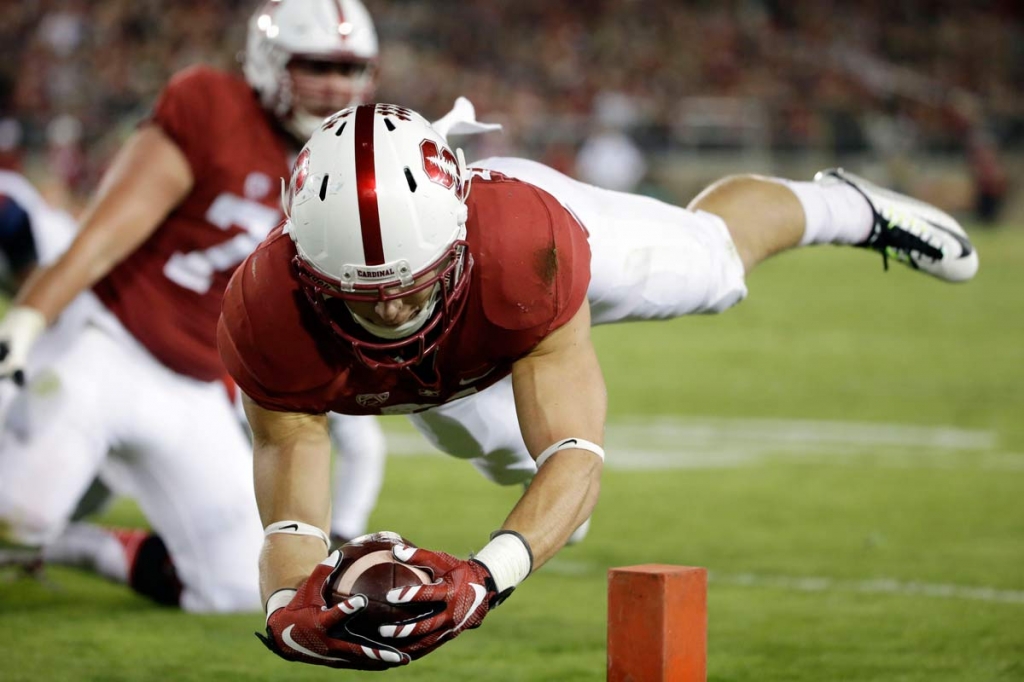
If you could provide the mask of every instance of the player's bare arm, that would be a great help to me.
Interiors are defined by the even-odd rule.
[[[282,532],[268,533],[260,559],[261,592],[264,603],[275,590],[295,587],[309,576],[314,567],[327,556],[327,544],[320,536],[296,532],[303,523],[325,532],[329,526],[330,498],[329,488],[331,448],[326,416],[274,411],[263,408],[247,397],[243,397],[247,417],[253,432],[254,475],[256,498],[264,528],[280,522],[295,523],[295,529],[287,528]]]
[[[554,444],[570,439],[581,439],[602,446],[607,404],[606,388],[590,335],[590,307],[585,303],[572,319],[543,340],[535,350],[514,365],[512,377],[519,421],[527,447],[535,459]],[[544,462],[527,490],[505,522],[503,528],[517,531],[527,539],[533,552],[534,570],[546,562],[563,546],[571,533],[590,516],[598,498],[603,459],[588,450],[569,447],[560,450]]]
[[[15,304],[30,307],[40,312],[51,323],[78,294],[92,286],[141,245],[157,228],[168,214],[191,190],[194,179],[191,169],[182,151],[158,126],[147,125],[134,133],[121,149],[104,177],[96,194],[83,215],[80,232],[65,254],[50,267],[36,270],[16,297]]]
[[[247,397],[242,398],[253,433],[255,490],[266,538],[260,560],[261,593],[267,610],[266,636],[257,634],[267,647],[283,658],[331,667],[380,670],[408,663],[411,658],[389,646],[364,639],[358,643],[339,638],[342,622],[368,606],[365,596],[359,594],[330,605],[324,600],[325,586],[332,581],[341,560],[339,551],[327,556],[330,515],[330,467],[331,449],[326,415],[271,411],[261,407]]]
[[[528,574],[552,557],[565,543],[570,534],[588,518],[597,500],[603,463],[601,445],[606,407],[605,385],[589,335],[590,318],[589,305],[584,303],[570,321],[547,336],[527,355],[513,365],[512,379],[518,415],[526,445],[539,464],[539,472],[493,540],[466,562],[449,554],[411,547],[397,547],[394,554],[400,561],[429,570],[436,577],[433,584],[393,589],[386,598],[395,604],[420,603],[444,604],[434,615],[412,622],[381,626],[380,636],[401,641],[400,650],[417,660],[464,631],[480,624],[488,612],[503,601]]]

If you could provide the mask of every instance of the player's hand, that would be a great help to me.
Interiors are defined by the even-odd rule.
[[[436,580],[432,584],[394,589],[387,594],[387,601],[396,604],[432,604],[437,605],[430,616],[416,620],[380,627],[381,636],[408,640],[407,644],[398,641],[397,646],[414,660],[422,657],[468,629],[478,627],[492,606],[496,605],[498,594],[490,572],[482,563],[474,560],[463,560],[446,553],[401,545],[393,550],[396,559],[408,565],[429,569]]]
[[[0,321],[0,380],[9,380],[22,387],[25,381],[25,369],[31,349],[46,327],[46,320],[44,315],[34,308],[27,306],[13,306]]]
[[[316,567],[310,576],[299,587],[289,603],[271,612],[267,619],[266,636],[256,633],[258,638],[274,653],[288,660],[339,668],[380,671],[407,664],[411,657],[392,647],[349,633],[344,627],[345,620],[367,607],[366,596],[355,595],[329,607],[326,599],[342,558],[341,553],[336,551]]]

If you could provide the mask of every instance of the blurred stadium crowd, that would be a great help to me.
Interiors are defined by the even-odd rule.
[[[367,0],[382,42],[380,100],[401,102],[434,117],[445,112],[459,93],[471,97],[482,119],[504,122],[507,135],[484,137],[476,154],[522,153],[606,186],[635,187],[644,180],[648,162],[664,155],[707,152],[781,155],[814,152],[842,163],[844,156],[871,153],[886,159],[922,152],[957,159],[977,191],[973,206],[981,219],[994,218],[1010,184],[1003,156],[1024,151],[1024,4],[1010,0],[867,0],[851,3],[834,0],[734,0],[723,2],[672,0],[462,0]],[[242,45],[252,0],[37,0],[5,5],[0,34],[0,165],[15,165],[69,189],[71,198],[92,188],[107,159],[174,71],[199,60],[231,68]],[[610,153],[617,163],[602,163]]]

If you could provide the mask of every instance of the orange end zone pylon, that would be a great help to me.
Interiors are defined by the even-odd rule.
[[[608,581],[607,682],[706,682],[707,636],[707,572],[706,568],[653,564],[609,569]]]

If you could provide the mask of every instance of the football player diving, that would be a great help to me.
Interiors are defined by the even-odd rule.
[[[481,623],[489,611],[560,550],[597,504],[604,458],[605,385],[590,334],[591,325],[723,312],[746,297],[745,274],[774,254],[815,243],[857,246],[944,281],[969,281],[978,269],[978,256],[958,222],[932,206],[883,189],[842,170],[823,171],[811,183],[753,175],[728,176],[710,185],[684,209],[648,198],[590,187],[529,159],[491,158],[470,166],[422,116],[401,106],[378,104],[340,110],[315,132],[295,162],[285,203],[286,220],[237,268],[225,293],[218,334],[221,356],[241,391],[254,439],[254,483],[265,536],[260,565],[262,597],[267,601],[266,644],[285,659],[343,668],[379,670],[410,663]],[[330,465],[329,412],[358,415],[403,413],[440,450],[470,462],[498,484],[529,484],[502,524],[470,559],[396,542],[394,559],[431,572],[433,583],[389,591],[388,602],[431,607],[426,614],[378,626],[376,638],[353,635],[343,624],[368,605],[363,595],[325,601],[340,554],[329,554]]]

